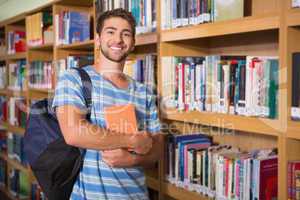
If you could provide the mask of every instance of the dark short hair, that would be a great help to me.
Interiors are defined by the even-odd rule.
[[[102,32],[103,25],[105,20],[114,17],[119,17],[127,21],[130,25],[132,30],[133,36],[135,36],[135,31],[136,23],[135,19],[132,14],[132,13],[122,8],[117,8],[119,9],[115,9],[107,11],[102,13],[97,17],[96,31],[100,36],[101,30]]]

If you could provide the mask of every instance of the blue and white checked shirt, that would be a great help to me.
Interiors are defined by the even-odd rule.
[[[103,199],[108,200],[148,200],[148,194],[145,183],[144,173],[142,167],[126,168],[112,168],[102,161],[100,151],[87,149],[84,161],[83,169],[81,171],[74,186],[70,199],[75,200],[99,200]],[[92,83],[92,98],[91,119],[92,123],[100,126],[105,127],[103,111],[106,106],[126,104],[130,103],[135,105],[137,118],[139,127],[152,133],[156,133],[160,130],[160,126],[155,101],[155,97],[152,92],[147,89],[145,85],[139,83],[128,77],[129,79],[129,85],[127,89],[120,89],[116,87],[102,76],[91,66],[83,67],[90,76]],[[55,95],[53,103],[53,107],[68,105],[73,105],[83,110],[86,109],[83,96],[81,90],[82,85],[79,73],[75,70],[69,69],[61,76],[55,91]]]

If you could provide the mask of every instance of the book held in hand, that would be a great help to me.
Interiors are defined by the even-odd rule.
[[[118,132],[130,134],[135,133],[138,131],[137,120],[136,118],[135,107],[133,104],[128,104],[124,105],[117,105],[109,106],[104,108],[104,116],[106,124],[106,128],[113,131]]]

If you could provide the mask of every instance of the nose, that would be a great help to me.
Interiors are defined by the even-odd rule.
[[[117,43],[122,43],[123,41],[122,33],[117,33],[116,35],[115,33],[115,38],[114,38]]]

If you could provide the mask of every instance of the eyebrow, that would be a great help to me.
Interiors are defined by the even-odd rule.
[[[117,30],[117,28],[109,26],[110,27],[106,27],[104,30],[108,29]],[[133,32],[129,29],[123,29],[122,32],[126,32],[124,31],[128,32],[132,33]]]

